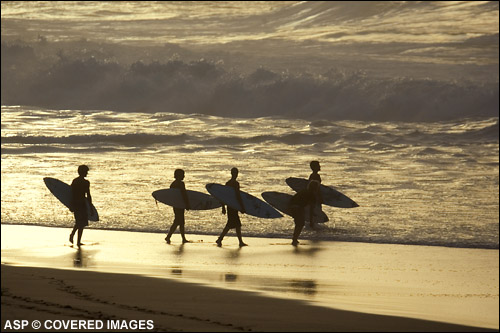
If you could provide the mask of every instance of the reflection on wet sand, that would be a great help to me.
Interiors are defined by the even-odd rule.
[[[230,283],[234,282],[238,279],[238,275],[229,273],[225,274],[225,280],[226,282],[230,282]]]
[[[298,246],[294,247],[294,253],[300,255],[304,255],[313,257],[314,256],[320,251],[322,250],[322,248],[313,242],[311,242],[311,245],[307,247],[302,247]]]
[[[233,272],[204,272],[193,270],[189,270],[177,268],[172,268],[169,275],[174,278],[178,278],[189,279],[196,281],[200,281],[218,284],[223,284],[227,287],[243,290],[255,290],[265,292],[270,292],[280,294],[287,294],[291,293],[309,297],[312,297],[317,294],[319,287],[318,281],[311,279],[290,279],[268,276],[262,276],[243,274],[237,274]]]
[[[79,247],[76,252],[73,259],[73,266],[76,267],[86,267],[85,262],[83,259],[81,247]]]
[[[93,266],[92,260],[93,252],[94,251],[84,249],[83,247],[79,247],[73,246],[75,247],[76,251],[73,255],[72,259],[73,263],[73,267],[78,268],[85,268]]]
[[[313,280],[291,280],[290,288],[296,292],[298,293],[302,293],[308,295],[312,295],[316,294],[317,283]]]

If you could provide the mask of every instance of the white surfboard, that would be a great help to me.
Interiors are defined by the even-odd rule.
[[[267,203],[260,199],[243,191],[240,191],[241,197],[246,213],[253,216],[264,218],[278,218],[283,217],[283,215]],[[219,184],[211,183],[206,185],[208,192],[216,198],[228,206],[239,211],[243,211],[239,203],[236,196],[235,189],[232,187]]]
[[[186,190],[190,205],[190,210],[208,210],[217,208],[222,206],[221,202],[215,198],[210,195],[201,192],[190,190]],[[172,188],[168,189],[164,189],[155,191],[151,194],[156,200],[173,207],[182,209],[186,208],[180,189],[176,188]]]
[[[267,202],[280,211],[287,215],[292,216],[290,205],[290,201],[294,195],[278,192],[263,192],[262,196]],[[314,223],[324,223],[330,220],[329,219],[328,216],[321,210],[320,206],[316,206],[313,211],[313,215]],[[305,221],[309,221],[310,217],[309,206],[305,206],[304,211]]]
[[[320,187],[321,194],[323,198],[323,204],[330,206],[342,208],[351,208],[360,207],[357,203],[342,193],[338,191],[331,187],[326,186],[321,184]],[[299,178],[291,177],[286,179],[286,183],[294,190],[297,192],[301,190],[306,188],[309,182],[310,181],[304,178]]]
[[[47,187],[54,196],[69,209],[71,210],[72,192],[71,186],[55,178],[46,177],[43,179]],[[96,209],[93,204],[90,204],[86,199],[87,208],[87,212],[89,221],[99,221],[99,217]]]

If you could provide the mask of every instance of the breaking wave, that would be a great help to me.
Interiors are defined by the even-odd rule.
[[[156,61],[148,63],[137,61],[129,65],[93,57],[74,59],[62,56],[54,63],[47,65],[46,59],[39,58],[32,47],[2,43],[2,105],[31,105],[59,109],[104,109],[122,112],[167,112],[187,114],[195,113],[222,116],[254,117],[273,116],[308,119],[395,121],[434,121],[455,119],[467,117],[489,117],[498,116],[499,102],[499,83],[489,83],[445,81],[404,77],[390,78],[373,77],[361,71],[329,69],[317,74],[280,72],[262,68],[249,73],[226,69],[223,65],[208,60],[186,61],[180,60]]]

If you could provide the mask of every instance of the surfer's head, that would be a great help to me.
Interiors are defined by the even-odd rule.
[[[310,164],[310,168],[314,171],[316,172],[322,170],[320,169],[320,165],[319,161],[311,161]]]
[[[184,170],[180,169],[176,169],[174,172],[174,178],[179,180],[183,180],[185,175],[185,174]]]
[[[88,173],[89,169],[89,167],[85,165],[80,165],[78,168],[78,174],[83,177],[86,177]]]
[[[238,174],[239,174],[239,170],[235,167],[234,166],[231,170],[231,174],[233,178],[237,178]]]

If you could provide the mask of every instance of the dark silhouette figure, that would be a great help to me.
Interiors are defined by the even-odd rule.
[[[311,161],[310,163],[310,167],[312,171],[311,175],[309,177],[309,181],[313,181],[312,180],[316,181],[321,185],[322,180],[321,179],[321,175],[320,177],[319,172],[321,169],[319,161]],[[318,189],[316,194],[317,200],[316,204],[318,205],[321,210],[321,204],[323,203],[323,199],[320,188],[318,185]],[[315,229],[315,224],[313,220],[310,220],[310,225],[312,229]]]
[[[75,225],[70,235],[69,239],[72,244],[73,242],[74,235],[78,229],[78,234],[77,245],[80,246],[82,245],[81,240],[83,233],[84,228],[88,225],[88,215],[86,199],[90,205],[93,202],[90,194],[90,182],[84,178],[88,175],[89,168],[85,165],[80,165],[78,168],[78,172],[79,176],[73,180],[71,185],[72,191],[72,212],[74,212],[75,221]]]
[[[185,236],[185,216],[184,218],[185,209],[177,208],[173,207],[174,215],[175,215],[173,223],[165,239],[165,241],[170,245],[170,239],[175,230],[179,227],[182,238],[182,243],[189,243]],[[180,169],[175,169],[174,176],[175,180],[171,183],[170,188],[175,188],[180,189],[184,202],[186,206],[186,209],[190,210],[190,205],[186,190],[185,185],[183,181],[185,174],[184,170]]]
[[[313,212],[317,201],[317,197],[316,193],[319,187],[319,183],[315,180],[311,180],[306,188],[296,193],[292,198],[290,202],[290,208],[292,216],[294,219],[295,226],[293,235],[292,244],[295,246],[299,244],[298,238],[305,224],[305,207],[309,205],[309,218],[312,224],[313,218]]]
[[[222,246],[222,240],[229,230],[235,228],[239,242],[239,247],[248,246],[242,241],[241,228],[241,223],[238,211],[228,206],[227,209],[227,223],[222,232],[216,242],[218,246]],[[237,200],[242,208],[242,213],[246,213],[242,198],[241,200],[240,185],[237,179],[239,172],[235,167],[231,169],[231,173],[232,177],[226,184],[226,185],[234,188]],[[222,214],[226,214],[226,209],[224,204],[222,207]]]

